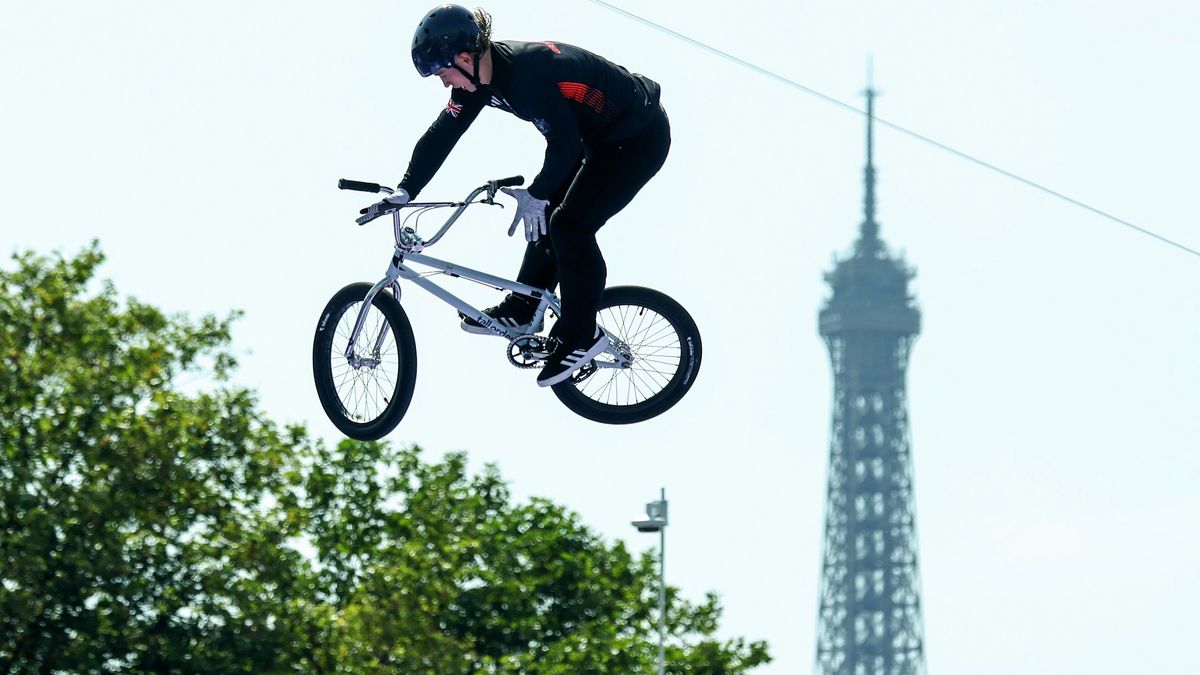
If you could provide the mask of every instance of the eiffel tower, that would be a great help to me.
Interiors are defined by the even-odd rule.
[[[874,89],[868,86],[864,218],[852,252],[824,276],[833,291],[819,314],[819,330],[829,349],[834,379],[834,390],[816,662],[818,675],[905,675],[925,673],[924,648],[905,375],[911,347],[920,329],[920,314],[907,287],[915,272],[891,253],[880,239],[875,214],[875,173],[873,158]]]

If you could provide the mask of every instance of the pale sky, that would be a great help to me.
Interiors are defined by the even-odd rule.
[[[912,264],[924,328],[911,355],[909,389],[927,661],[930,673],[1094,675],[1167,672],[1190,660],[1200,594],[1199,490],[1200,259],[888,130],[877,129],[878,213],[883,238]],[[658,545],[628,524],[663,486],[671,503],[666,577],[692,599],[717,590],[726,608],[722,633],[769,640],[776,661],[760,674],[808,673],[813,669],[832,381],[816,322],[833,253],[848,251],[861,218],[864,120],[582,0],[490,1],[497,39],[553,39],[583,46],[661,82],[675,141],[667,164],[633,204],[600,232],[612,283],[660,288],[690,309],[704,337],[705,357],[695,389],[672,412],[644,424],[611,428],[578,418],[504,359],[503,342],[461,332],[454,311],[412,286],[402,300],[414,325],[420,365],[414,404],[390,439],[424,446],[427,459],[465,449],[475,466],[494,461],[520,497],[545,496],[578,512],[589,526],[640,551]],[[412,29],[428,7],[420,3],[76,1],[0,5],[0,245],[3,250],[76,251],[97,236],[110,260],[101,271],[125,294],[191,316],[242,309],[234,345],[243,363],[235,381],[256,389],[273,419],[305,423],[332,444],[339,436],[322,413],[311,382],[310,341],[320,308],[343,284],[379,279],[390,257],[390,229],[384,220],[360,229],[352,221],[369,196],[334,189],[339,177],[395,184],[405,171],[413,143],[439,112],[449,93],[414,73],[408,51]],[[1200,9],[1191,3],[1040,0],[808,3],[657,0],[620,6],[844,101],[860,104],[868,58],[874,57],[878,115],[1196,248],[1194,181],[1200,172],[1196,77]],[[490,177],[537,173],[544,145],[533,126],[491,109],[483,113],[422,198],[457,199]],[[524,242],[504,236],[512,211],[477,209],[431,253],[506,276],[515,273]],[[490,291],[445,283],[486,306]]]

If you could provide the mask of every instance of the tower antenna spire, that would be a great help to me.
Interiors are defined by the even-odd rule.
[[[873,59],[868,58],[867,87],[863,93],[867,98],[866,162],[864,173],[864,219],[861,226],[861,241],[864,246],[873,248],[878,245],[878,236],[879,226],[875,219],[876,199],[875,193],[876,179],[875,168],[873,162],[873,146],[874,98],[880,93],[874,88],[873,79]]]

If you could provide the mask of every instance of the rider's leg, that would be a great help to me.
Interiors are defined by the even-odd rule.
[[[626,206],[664,163],[670,144],[669,123],[664,115],[631,138],[594,148],[570,187],[561,205],[550,220],[549,232],[555,251],[558,276],[561,287],[562,315],[551,333],[565,342],[581,343],[592,339],[595,332],[595,315],[606,281],[606,266],[595,236],[597,231],[614,215]]]
[[[557,286],[557,266],[555,253],[549,237],[545,236],[536,241],[528,243],[517,277],[516,281],[539,288],[544,288],[552,291]],[[548,216],[553,213],[553,209],[547,208]]]
[[[595,327],[595,316],[606,281],[606,267],[595,237],[599,228],[631,201],[634,196],[663,165],[670,145],[669,123],[665,113],[631,138],[593,148],[573,182],[562,204],[550,220],[549,232],[555,251],[561,292],[562,314],[551,333],[560,339],[537,378],[538,386],[551,386],[563,382],[607,347],[609,339]]]

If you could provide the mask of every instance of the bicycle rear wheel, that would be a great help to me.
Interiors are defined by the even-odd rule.
[[[628,367],[610,367],[584,368],[571,379],[551,387],[561,402],[574,412],[590,420],[608,424],[629,424],[647,420],[669,410],[689,391],[695,380],[701,363],[702,345],[697,325],[683,307],[663,293],[644,287],[624,286],[605,289],[597,315],[597,323],[609,332],[613,347],[632,360]],[[611,354],[606,353],[595,359],[598,365],[615,363]]]
[[[342,289],[326,304],[315,332],[313,347],[313,374],[318,395],[326,415],[341,432],[356,440],[377,440],[392,431],[406,413],[414,390],[417,365],[415,343],[410,322],[398,301],[386,292],[380,292],[374,298],[350,358],[346,356],[347,346],[363,301],[371,286],[365,283],[354,283]]]

